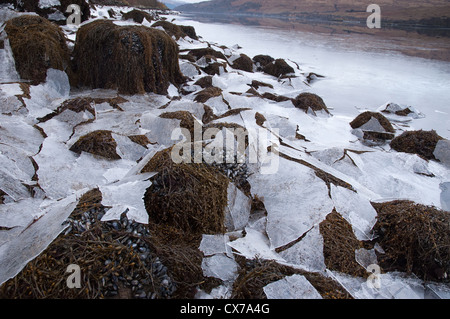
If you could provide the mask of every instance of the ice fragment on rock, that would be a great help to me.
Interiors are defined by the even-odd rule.
[[[204,258],[202,262],[202,267],[203,273],[205,277],[213,277],[218,278],[226,282],[234,281],[237,277],[238,265],[234,260],[222,254],[216,254],[216,255],[209,257]]]

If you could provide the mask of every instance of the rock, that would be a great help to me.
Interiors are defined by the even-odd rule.
[[[268,74],[277,77],[283,76],[292,73],[296,72],[295,71],[292,67],[288,65],[284,59],[277,59],[277,60],[264,66],[263,71]]]
[[[259,71],[263,71],[263,69],[267,64],[271,63],[276,60],[270,56],[266,55],[258,55],[254,57],[253,58],[253,62],[256,64],[258,72]]]
[[[145,18],[148,22],[150,22],[155,19],[154,18],[154,17],[147,12],[140,10],[135,9],[123,14],[122,19],[125,20],[132,20],[136,22],[136,23],[140,23],[142,24]]]
[[[159,94],[166,94],[170,83],[179,86],[184,80],[178,61],[178,48],[177,43],[162,31],[142,26],[117,26],[112,21],[104,20],[98,20],[84,25],[78,30],[73,56],[73,67],[75,74],[71,79],[72,85],[81,86],[87,86],[93,88],[118,89],[119,93],[128,94],[142,94],[148,92],[153,92]]]
[[[113,139],[111,131],[102,130],[93,132],[81,137],[76,143],[71,146],[70,150],[76,153],[81,154],[82,151],[96,155],[102,156],[109,159],[121,159],[116,150],[117,144],[115,140]]]
[[[436,147],[439,141],[444,139],[433,130],[429,131],[418,130],[420,131],[407,131],[403,133],[399,136],[393,139],[390,144],[391,148],[399,152],[403,152],[407,153],[416,154],[425,159],[430,160],[436,160],[434,153]],[[437,153],[440,154],[440,148]]]
[[[252,59],[250,59],[247,55],[243,54],[241,54],[240,57],[233,61],[232,68],[248,72],[253,72],[253,64]]]
[[[422,118],[426,116],[414,108],[410,106],[405,105],[401,105],[394,103],[387,103],[379,108],[378,111],[387,114],[399,116],[404,117],[411,117],[415,119]]]
[[[197,60],[204,56],[209,55],[213,56],[220,59],[227,61],[226,56],[225,58],[224,54],[209,47],[207,48],[202,48],[194,49],[189,51],[189,54],[195,57]]]
[[[26,80],[30,80],[32,84],[38,84],[44,82],[47,76],[47,71],[49,68],[70,72],[70,62],[69,53],[64,34],[59,27],[47,20],[41,17],[32,15],[23,15],[12,19],[6,23],[5,30],[7,32],[14,58],[17,71],[22,79]]]
[[[187,36],[193,39],[198,40],[195,30],[192,26],[183,26],[174,24],[167,21],[158,21],[151,26],[153,27],[162,27],[169,35],[175,37],[177,41],[178,39],[183,38]]]
[[[194,83],[194,85],[198,85],[202,88],[204,89],[207,88],[212,87],[212,76],[206,76],[201,78]]]
[[[204,103],[211,98],[219,96],[221,96],[222,92],[221,88],[213,87],[214,86],[207,88],[197,93],[195,98],[194,101],[202,103]]]
[[[380,113],[367,111],[360,114],[349,124],[354,129],[352,133],[369,145],[377,145],[384,144],[388,140],[392,140],[395,136],[395,130],[392,126],[388,119]]]
[[[210,75],[220,75],[225,72],[227,72],[226,65],[226,63],[214,62],[201,69],[207,74]]]
[[[292,102],[294,106],[303,110],[307,113],[311,111],[315,114],[315,112],[322,111],[323,111],[328,114],[329,114],[329,112],[322,98],[319,96],[315,94],[311,93],[300,93],[296,98],[292,100]],[[284,100],[286,99],[281,99]]]

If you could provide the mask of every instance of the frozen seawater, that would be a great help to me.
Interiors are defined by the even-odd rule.
[[[232,183],[230,183],[227,191],[228,195],[228,204],[226,208],[225,225],[229,231],[237,230],[242,229],[247,225],[250,213],[252,200],[241,191]]]
[[[279,253],[279,255],[285,259],[287,263],[293,264],[311,272],[319,272],[323,273],[326,269],[324,257],[323,252],[323,238],[317,225],[308,232],[302,240],[295,244],[291,247]]]
[[[231,282],[235,280],[237,276],[238,266],[234,259],[230,258],[223,254],[217,254],[210,257],[204,257],[202,263],[203,275],[206,277],[214,277],[222,280],[226,282]]]
[[[225,254],[231,257],[231,250],[229,246],[227,246],[229,239],[228,235],[224,234],[224,235],[220,234],[214,235],[202,235],[202,240],[198,249],[203,252],[204,256],[211,256],[217,254]]]
[[[59,201],[50,201],[46,208],[42,208],[41,216],[20,233],[17,237],[0,246],[0,285],[9,279],[14,277],[29,261],[33,259],[46,249],[51,242],[67,227],[62,225],[76,207],[77,201],[76,195],[72,195]]]
[[[441,208],[446,211],[450,212],[450,182],[440,183],[441,194],[440,196]]]
[[[322,297],[314,287],[304,276],[296,274],[297,275],[287,276],[280,280],[271,283],[265,286],[263,289],[268,299],[322,299]]]
[[[449,168],[450,168],[450,141],[448,140],[439,140],[436,145],[433,155],[444,165]]]
[[[269,237],[272,248],[280,247],[292,242],[300,237],[314,225],[321,222],[332,210],[334,206],[328,195],[328,190],[326,185],[321,179],[317,177],[312,169],[298,163],[283,158],[279,158],[279,162],[278,171],[274,174],[265,175],[261,174],[253,175],[248,179],[252,187],[252,193],[264,197],[264,203],[268,214],[267,219],[267,233]]]
[[[119,220],[122,213],[126,212],[128,219],[144,224],[148,224],[148,214],[146,211],[143,198],[146,191],[151,185],[150,178],[156,174],[154,173],[145,173],[126,178],[116,183],[99,187],[102,194],[102,206],[111,207],[102,218],[102,221]]]

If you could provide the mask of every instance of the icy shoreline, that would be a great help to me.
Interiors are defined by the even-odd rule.
[[[425,282],[417,278],[390,272],[381,275],[381,290],[370,289],[365,278],[351,277],[326,268],[322,249],[324,242],[318,226],[335,209],[351,226],[358,241],[370,239],[377,214],[371,203],[405,198],[419,204],[442,208],[440,184],[450,181],[450,169],[441,163],[425,160],[416,155],[396,152],[387,145],[369,147],[354,135],[349,124],[353,118],[296,108],[290,99],[310,90],[309,72],[303,72],[294,61],[286,61],[295,72],[287,77],[275,77],[259,71],[249,72],[232,68],[233,64],[242,54],[238,47],[231,48],[186,37],[177,40],[181,56],[195,49],[210,48],[221,53],[226,59],[204,57],[194,60],[179,57],[180,71],[190,79],[179,90],[172,84],[167,94],[119,95],[115,90],[73,90],[65,72],[49,69],[46,83],[26,88],[18,82],[7,40],[0,51],[6,72],[0,85],[0,98],[2,110],[0,117],[0,153],[3,200],[0,209],[0,284],[17,275],[30,260],[37,256],[66,228],[62,226],[83,194],[98,187],[103,195],[103,205],[111,207],[102,221],[118,219],[125,210],[128,218],[144,224],[149,222],[142,198],[150,184],[151,173],[140,174],[141,169],[155,153],[176,143],[172,138],[172,131],[182,128],[182,119],[160,117],[163,113],[185,111],[190,113],[197,122],[204,123],[207,106],[217,118],[211,124],[230,123],[255,131],[262,130],[270,137],[258,152],[273,153],[266,148],[275,144],[280,155],[278,168],[274,174],[261,174],[262,163],[250,166],[251,195],[263,199],[267,213],[254,220],[249,219],[249,198],[235,188],[229,188],[229,212],[234,223],[240,225],[227,234],[204,235],[199,248],[204,254],[202,266],[205,277],[216,277],[223,283],[209,293],[200,291],[196,297],[230,297],[239,266],[233,255],[271,260],[306,271],[317,272],[338,282],[355,298],[424,298],[430,290],[440,297],[449,298],[444,285]],[[76,154],[69,149],[82,135],[101,130],[111,130],[120,159],[110,160],[87,153]],[[215,62],[224,63],[216,74],[211,74],[211,85],[220,89],[220,93],[202,102],[196,101],[197,94],[204,89],[196,82],[207,75],[204,69]],[[294,286],[293,296],[321,297],[303,276],[295,275],[276,282],[282,287]],[[56,111],[63,102],[84,97],[103,99],[90,103],[95,112],[66,110],[45,121],[38,120]],[[120,20],[120,7],[98,7],[91,14],[101,20],[111,8],[117,15],[116,25],[141,25],[135,22]],[[278,295],[272,283],[263,290],[274,299],[288,297],[289,293]],[[151,143],[144,146],[130,141],[129,136],[145,135]],[[68,39],[75,41],[77,27],[62,27]],[[401,122],[393,122],[396,137],[409,128]],[[280,102],[262,97],[265,92],[289,98]],[[338,179],[342,184],[328,183],[318,173]],[[124,98],[117,104],[107,102],[117,97]],[[257,114],[264,115],[263,125],[257,119]],[[255,88],[252,81],[267,84]],[[142,26],[151,27],[145,19]],[[350,185],[352,189],[343,187],[343,183]]]

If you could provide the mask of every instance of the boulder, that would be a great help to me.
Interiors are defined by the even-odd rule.
[[[263,71],[263,69],[266,65],[275,61],[275,59],[270,56],[266,55],[258,55],[254,57],[253,56],[253,61],[257,67],[258,72],[259,71]]]
[[[291,99],[294,106],[303,110],[308,113],[308,112],[312,112],[314,114],[319,111],[323,111],[328,114],[329,114],[328,107],[327,109],[326,105],[321,97],[315,94],[305,92],[307,93],[302,93],[298,95],[295,99]]]
[[[388,119],[380,113],[367,111],[358,115],[349,125],[354,129],[352,133],[357,136],[364,142],[371,145],[379,145],[384,144],[388,140],[392,140],[395,136],[395,130],[392,126]]]
[[[434,152],[439,141],[444,139],[440,136],[434,130],[430,131],[418,130],[420,131],[406,131],[399,136],[393,139],[390,144],[391,148],[399,152],[403,152],[407,153],[416,154],[425,159],[430,160],[436,160]]]
[[[75,75],[71,80],[73,85],[95,88],[116,89],[122,94],[142,94],[148,92],[153,92],[159,94],[166,94],[170,83],[179,86],[184,80],[178,61],[178,47],[175,41],[162,31],[142,26],[117,26],[112,21],[104,20],[96,20],[79,28],[73,54],[73,68]]]
[[[244,54],[241,54],[240,57],[233,61],[233,64],[230,66],[234,69],[236,69],[248,72],[253,72],[253,62],[251,58]]]
[[[125,20],[132,20],[137,23],[143,23],[144,19],[145,19],[149,22],[150,22],[155,19],[154,18],[154,17],[147,12],[141,10],[135,9],[134,9],[130,11],[124,14],[123,13],[122,19]]]
[[[190,26],[183,26],[174,24],[167,21],[158,21],[151,26],[153,27],[161,27],[171,36],[176,38],[176,40],[180,39],[181,38],[189,37],[195,40],[198,40],[196,33],[194,28]]]
[[[284,76],[291,73],[294,73],[295,71],[292,67],[288,65],[286,61],[283,59],[277,59],[275,61],[264,66],[263,71],[268,74],[277,77]]]
[[[47,74],[49,68],[65,71],[70,74],[70,58],[65,36],[60,28],[46,19],[39,16],[31,15],[23,15],[7,21],[5,29],[8,36],[15,61],[16,69],[20,76],[24,80],[30,80],[32,84],[36,84],[45,82]]]

